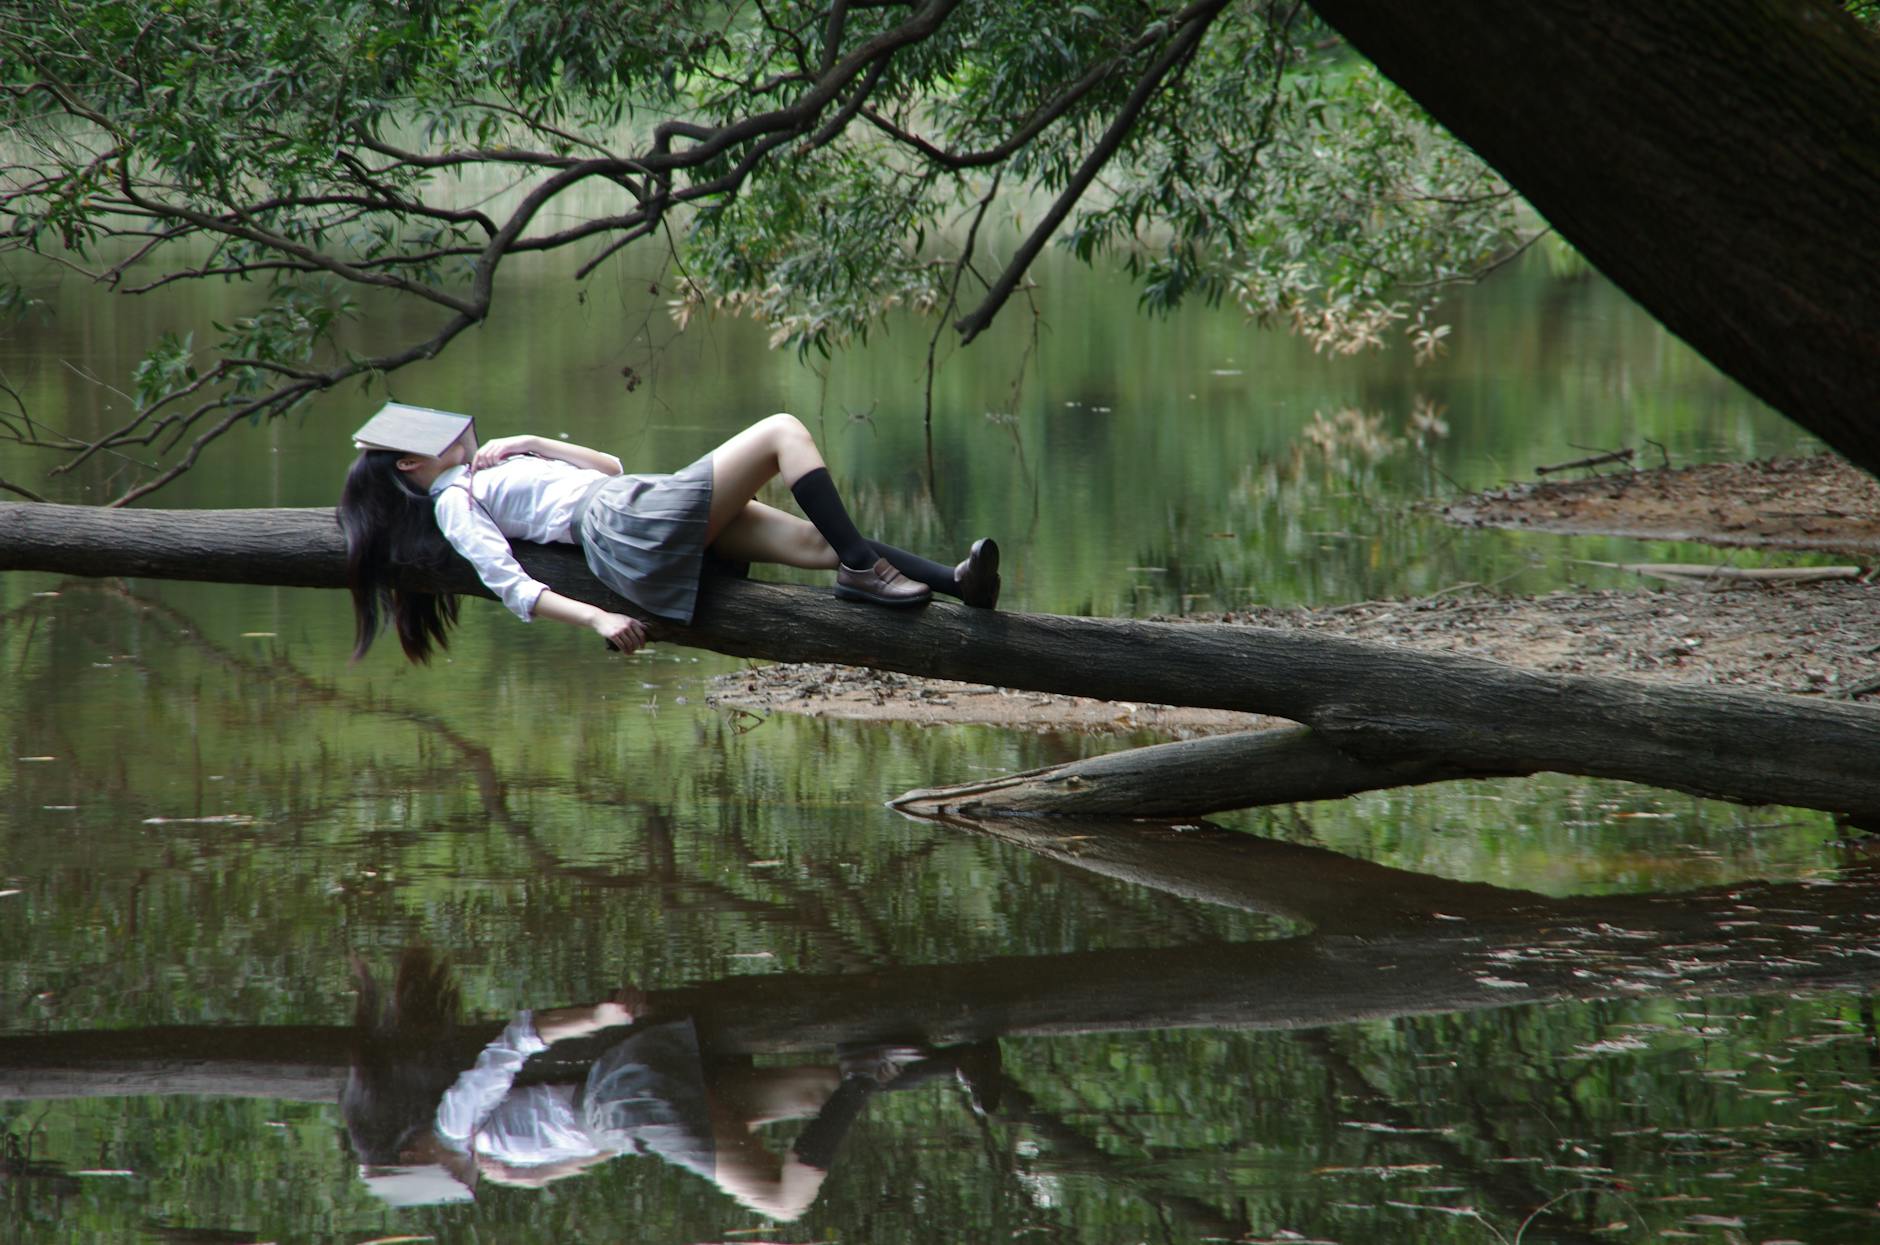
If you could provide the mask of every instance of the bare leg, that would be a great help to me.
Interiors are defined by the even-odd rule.
[[[715,1146],[713,1181],[739,1202],[772,1218],[788,1221],[800,1217],[814,1200],[827,1173],[804,1163],[793,1153],[780,1159],[751,1131],[762,1122],[812,1116],[838,1087],[840,1077],[833,1067],[792,1067],[728,1070],[716,1077],[709,1096]]]
[[[808,1065],[782,1067],[728,1068],[714,1074],[711,1087],[714,1110],[721,1109],[747,1130],[775,1121],[813,1117],[840,1084],[840,1074],[835,1067]]]
[[[708,541],[712,541],[738,518],[766,482],[779,476],[790,486],[807,473],[825,465],[815,442],[800,420],[789,414],[776,414],[750,426],[712,451],[713,497],[708,527]]]
[[[717,534],[712,546],[722,556],[737,561],[770,562],[810,569],[835,569],[839,563],[838,555],[812,524],[805,520],[757,501],[748,501]]]
[[[800,1217],[814,1201],[828,1173],[809,1165],[792,1154],[780,1160],[755,1137],[748,1133],[738,1136],[717,1138],[713,1182],[742,1205],[779,1221],[792,1221]]]
[[[713,491],[706,538],[721,554],[742,560],[775,561],[806,568],[837,569],[836,596],[888,606],[923,606],[932,598],[929,585],[905,576],[862,535],[842,501],[809,431],[794,416],[780,414],[761,420],[712,452]],[[756,492],[771,479],[781,476],[810,523],[799,527],[785,515],[754,503]],[[813,541],[805,528],[810,526],[821,538]]]

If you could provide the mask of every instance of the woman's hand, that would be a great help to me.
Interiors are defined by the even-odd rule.
[[[591,625],[609,644],[623,653],[633,653],[647,643],[648,635],[645,625],[639,620],[628,616],[600,611]]]
[[[630,1023],[644,1014],[647,1009],[648,1001],[646,993],[639,987],[629,984],[615,991],[608,1000],[609,1005],[619,1008],[626,1018],[626,1022]]]
[[[530,434],[495,438],[478,447],[472,462],[473,469],[483,469],[491,467],[508,457],[520,454],[537,452],[536,447],[537,438]]]
[[[594,1005],[594,1020],[597,1029],[624,1026],[633,1023],[635,1016],[635,1011],[619,1002],[608,1000]]]
[[[545,589],[535,601],[534,616],[588,629],[600,635],[610,647],[625,653],[635,652],[649,641],[646,624],[635,618],[605,611],[596,606],[560,595],[551,589]]]

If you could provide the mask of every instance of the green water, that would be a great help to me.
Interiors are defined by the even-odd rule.
[[[1068,825],[1023,843],[899,818],[882,803],[903,789],[1048,763],[1131,740],[738,716],[708,703],[731,659],[667,647],[606,660],[587,636],[471,602],[448,662],[412,670],[387,646],[349,667],[350,614],[341,593],[0,575],[0,1135],[0,1238],[28,1240],[898,1241],[1511,1240],[1544,1201],[1522,1240],[1870,1241],[1878,1233],[1880,1048],[1872,1008],[1880,960],[1880,885],[1824,817],[1561,778],[1438,786],[1221,819],[1240,841]],[[923,488],[922,326],[910,323],[816,370],[767,351],[753,325],[713,322],[675,338],[642,278],[518,283],[493,322],[396,386],[401,399],[478,412],[483,436],[534,428],[614,450],[638,469],[682,464],[756,416],[788,408],[811,423],[867,529],[948,556],[982,533],[1005,545],[1010,609],[1139,614],[1425,593],[1472,581],[1524,592],[1600,581],[1575,559],[1687,556],[1675,547],[1445,529],[1428,504],[1595,448],[1658,441],[1675,462],[1803,450],[1807,441],[1657,329],[1605,284],[1526,271],[1469,293],[1449,356],[1419,369],[1405,352],[1331,360],[1219,310],[1144,322],[1122,285],[1050,271],[1035,352],[1023,322],[946,364],[935,385],[937,498]],[[833,1068],[837,1040],[955,1047],[947,1073],[871,1098],[805,1215],[775,1224],[674,1165],[626,1156],[538,1190],[482,1183],[472,1204],[395,1210],[366,1192],[339,1111],[356,957],[383,981],[405,947],[442,953],[462,986],[470,1045],[515,1010],[591,1003],[629,981],[698,1022],[714,1064]],[[120,386],[145,334],[237,312],[226,290],[102,308],[71,283],[45,288],[54,319],[0,339],[0,365],[38,414],[77,433],[110,426],[123,401],[59,360]],[[349,392],[226,443],[163,505],[330,505],[352,427],[383,397]],[[0,473],[67,500],[105,495],[112,464],[44,484],[17,446],[0,446]],[[370,305],[354,333],[395,340],[424,326]],[[1331,453],[1307,433],[1358,410]],[[1411,440],[1414,411],[1437,411],[1447,433]],[[1542,969],[1527,958],[1566,932],[1579,941]],[[802,1120],[761,1130],[782,1155]]]

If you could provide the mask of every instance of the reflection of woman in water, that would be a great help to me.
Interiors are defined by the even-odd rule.
[[[530,1057],[557,1042],[635,1023],[644,1002],[632,989],[598,1004],[518,1014],[466,1071],[449,1062],[461,996],[446,969],[426,951],[414,948],[399,963],[391,999],[384,999],[369,973],[359,967],[358,1046],[341,1102],[352,1144],[372,1192],[396,1206],[467,1200],[478,1178],[535,1188],[622,1154],[651,1154],[705,1177],[745,1206],[776,1219],[795,1219],[814,1201],[843,1137],[871,1093],[924,1061],[950,1072],[952,1066],[914,1048],[872,1048],[844,1061],[851,1074],[826,1066],[763,1068],[706,1061],[688,1018],[639,1025],[592,1063],[583,1080],[516,1085],[517,1075]],[[763,1123],[811,1117],[789,1154],[779,1160],[752,1132]]]

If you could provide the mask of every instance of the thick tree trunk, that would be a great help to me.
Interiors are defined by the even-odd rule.
[[[790,661],[827,661],[1051,692],[1272,714],[1309,725],[1329,746],[1370,766],[1427,765],[1455,776],[1494,776],[1552,771],[1636,781],[1718,798],[1828,809],[1880,824],[1880,710],[1795,697],[1652,685],[1627,679],[1539,674],[1477,659],[1274,629],[1012,614],[937,605],[913,615],[842,602],[815,590],[727,580],[709,586],[692,626],[652,625],[655,637],[735,655]],[[343,550],[330,511],[139,511],[31,504],[0,505],[0,568],[333,587],[344,583]],[[629,608],[598,585],[573,549],[522,545],[517,556],[533,574],[572,597]],[[417,585],[486,594],[466,564]]]
[[[1313,0],[1314,9],[1435,117],[1493,166],[1595,266],[1718,367],[1870,472],[1880,470],[1880,94],[1880,45],[1828,0],[1559,0],[1541,5],[1459,0],[1432,6],[1389,0]]]

